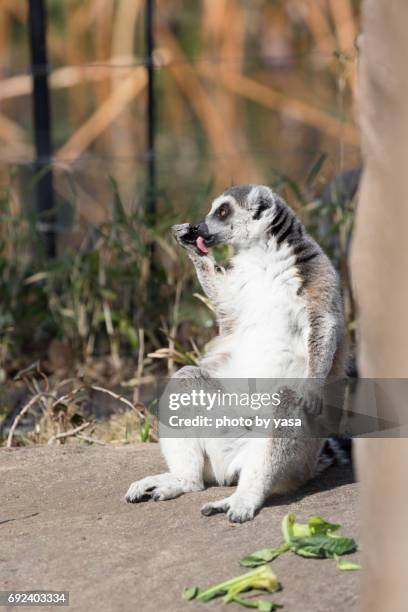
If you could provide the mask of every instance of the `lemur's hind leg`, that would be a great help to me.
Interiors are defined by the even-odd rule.
[[[265,438],[250,440],[242,458],[241,467],[237,488],[231,496],[205,505],[201,510],[202,514],[206,516],[221,512],[226,513],[230,521],[241,523],[253,519],[255,514],[272,494],[289,492],[313,476],[320,445],[320,440],[296,440],[288,438]]]
[[[203,474],[204,470],[204,454],[199,439],[191,438],[174,438],[160,437],[160,447],[170,471],[161,474],[147,477],[131,484],[126,495],[126,501],[133,503],[141,501],[149,497],[156,501],[168,500],[189,492],[204,490]],[[201,368],[190,366],[186,366],[177,372],[173,378],[183,379],[183,391],[186,392],[200,381],[208,378],[208,374]]]

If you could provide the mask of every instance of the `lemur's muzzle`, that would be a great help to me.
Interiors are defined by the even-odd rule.
[[[197,247],[201,253],[208,253],[208,248],[216,245],[218,242],[217,236],[215,234],[211,234],[207,225],[205,221],[201,221],[196,227],[198,238],[196,242]]]
[[[197,235],[202,237],[205,240],[209,240],[211,236],[207,225],[205,221],[201,221],[196,227]]]
[[[215,237],[210,234],[208,227],[205,221],[201,221],[201,222],[194,226],[191,225],[186,233],[183,235],[181,241],[187,244],[195,245],[198,254],[202,255],[208,253],[208,247],[215,245]]]

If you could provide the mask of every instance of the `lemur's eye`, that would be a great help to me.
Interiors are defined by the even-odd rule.
[[[223,220],[229,215],[230,211],[230,207],[228,203],[224,203],[220,205],[220,206],[217,210],[217,216],[222,220]]]

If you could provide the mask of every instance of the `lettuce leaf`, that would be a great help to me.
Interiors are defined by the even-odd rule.
[[[328,558],[332,558],[336,555],[341,555],[354,552],[357,550],[357,545],[353,538],[338,536],[334,537],[329,535],[320,534],[308,537],[292,537],[289,543],[290,549],[297,554],[305,557]]]
[[[289,550],[289,545],[285,543],[280,546],[273,548],[267,548],[256,551],[244,557],[240,561],[240,565],[246,567],[255,567],[274,560],[276,558],[281,554]]]

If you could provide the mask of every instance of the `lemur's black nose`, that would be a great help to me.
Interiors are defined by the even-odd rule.
[[[211,238],[210,237],[210,233],[207,225],[204,220],[203,222],[202,220],[196,227],[197,232],[199,236],[201,236],[205,239]]]

